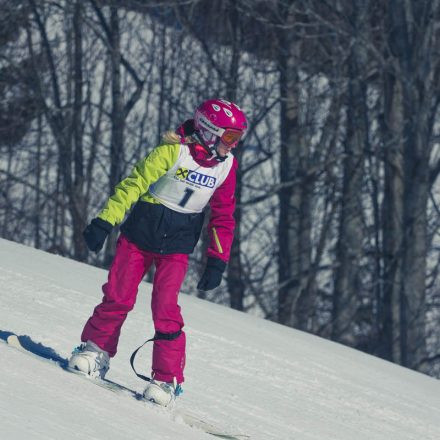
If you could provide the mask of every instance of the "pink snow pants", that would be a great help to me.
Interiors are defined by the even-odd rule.
[[[178,294],[186,273],[188,264],[188,254],[172,254],[164,255],[142,250],[122,235],[118,238],[116,253],[108,274],[108,281],[102,288],[104,295],[102,303],[97,306],[85,326],[81,336],[83,342],[90,340],[109,353],[110,357],[115,356],[121,329],[129,311],[134,307],[140,282],[150,267],[154,263],[156,268],[153,284],[151,307],[155,330],[161,333],[175,333],[182,329],[184,324],[178,303]],[[185,364],[185,334],[183,331],[175,340],[160,340],[154,341],[153,351],[152,372],[156,380],[172,382],[174,377],[181,384],[184,380],[183,372]]]

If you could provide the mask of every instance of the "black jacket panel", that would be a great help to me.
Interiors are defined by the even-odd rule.
[[[161,204],[154,204],[142,201],[138,201],[134,207],[126,220],[121,227],[121,232],[132,242],[142,249],[153,252],[164,254],[181,253],[188,254],[192,253],[199,239],[204,220],[204,213],[184,214],[170,209]]]

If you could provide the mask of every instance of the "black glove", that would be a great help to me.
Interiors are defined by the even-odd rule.
[[[212,290],[220,285],[222,278],[223,273],[226,267],[226,263],[220,259],[212,257],[208,257],[208,258],[205,270],[197,286],[197,289],[204,291]]]
[[[108,235],[114,227],[108,222],[99,218],[94,218],[91,222],[86,228],[83,232],[83,236],[89,249],[97,253],[101,250]]]

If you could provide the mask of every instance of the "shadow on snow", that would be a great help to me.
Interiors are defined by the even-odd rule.
[[[68,360],[62,357],[52,348],[36,342],[32,340],[32,338],[26,335],[17,335],[18,338],[23,348],[32,353],[43,358],[53,361],[57,362],[61,367],[65,369],[68,363]],[[11,335],[16,334],[12,332],[0,330],[0,339],[7,343],[7,338]]]

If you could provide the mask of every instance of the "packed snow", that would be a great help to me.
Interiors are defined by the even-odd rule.
[[[440,440],[440,381],[323,339],[181,293],[180,298],[187,336],[187,364],[183,395],[178,398],[178,408],[196,415],[230,432],[249,435],[252,440],[383,440]],[[106,281],[106,271],[5,240],[0,240],[0,420],[0,438],[5,440],[26,439],[72,439],[190,440],[215,438],[197,429],[188,427],[166,409],[154,408],[127,395],[113,393],[58,367],[56,361],[68,358],[72,349],[78,344],[83,325],[102,296],[101,285]],[[136,307],[129,315],[122,330],[118,354],[112,360],[107,378],[141,392],[145,384],[130,370],[129,359],[132,351],[154,334],[149,307],[151,284],[141,283]],[[14,332],[31,346],[37,346],[53,360],[41,360],[9,347],[3,341]],[[149,374],[151,345],[147,344],[136,359],[137,370]]]

